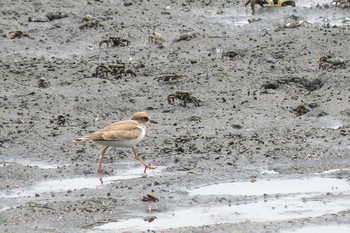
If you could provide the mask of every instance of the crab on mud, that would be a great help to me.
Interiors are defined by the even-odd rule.
[[[68,126],[70,124],[69,115],[70,114],[64,115],[66,114],[59,114],[54,120],[58,127],[59,126],[64,126],[67,122]]]
[[[125,75],[129,74],[134,77],[136,77],[137,76],[135,72],[130,69],[126,69],[124,64],[118,64],[116,65],[110,65],[104,66],[106,65],[100,65],[96,67],[95,72],[95,77],[98,77],[98,73],[100,72],[104,72],[106,76],[107,79],[108,77],[108,73],[119,75],[120,74],[125,74]]]
[[[81,20],[83,22],[89,22],[96,21],[98,20],[94,17],[90,15],[86,15],[82,17]]]
[[[158,33],[153,33],[150,35],[148,35],[148,41],[149,43],[153,43],[162,44],[160,43],[165,42],[165,39],[161,37],[162,36]]]
[[[108,48],[110,44],[112,48],[113,47],[123,47],[128,46],[131,42],[129,40],[118,37],[109,37],[109,39],[107,40],[103,40],[99,42],[99,47],[100,47],[104,44],[106,44]]]
[[[21,31],[12,31],[7,34],[9,35],[11,39],[19,38],[23,38],[26,37],[32,39],[34,39],[27,34]]]
[[[38,81],[38,87],[41,88],[45,88],[49,87],[50,83],[49,81],[48,81],[44,78],[40,78]]]
[[[330,66],[334,68],[339,67],[344,67],[346,63],[347,62],[342,59],[338,58],[333,58],[332,56],[328,55],[323,55],[323,56],[317,59],[317,61],[319,64],[319,69],[323,69],[323,70],[327,69]]]
[[[104,25],[96,21],[97,22],[92,22],[88,21],[88,22],[83,24],[79,26],[79,29],[93,28],[104,27]]]
[[[296,7],[296,4],[294,0],[278,0],[277,4],[279,7],[282,6],[289,6]]]
[[[233,51],[225,51],[227,52],[223,52],[221,58],[223,59],[225,57],[229,57],[227,58],[232,59],[237,56],[243,57],[246,55],[244,54],[239,52]]]
[[[192,137],[187,135],[182,135],[184,136],[177,137],[175,140],[175,142],[186,143],[186,142],[190,142],[192,139]]]
[[[302,20],[298,20],[300,21],[295,20],[284,24],[283,27],[284,28],[290,29],[291,28],[296,28],[300,26],[308,24],[310,25],[312,24],[307,21]]]
[[[142,196],[141,200],[145,202],[158,202],[159,200],[158,198],[153,195],[149,194],[145,195],[147,196]]]
[[[156,79],[158,83],[163,82],[167,82],[176,81],[184,77],[184,75],[170,74],[169,75],[165,75],[154,78],[155,81]]]
[[[175,103],[175,99],[182,100],[185,108],[187,103],[193,103],[197,108],[199,105],[199,100],[191,95],[189,92],[183,91],[176,91],[175,93],[168,95],[167,100],[168,100],[168,104],[170,104],[174,105]]]
[[[281,6],[285,6],[289,5],[294,7],[296,6],[295,1],[291,0],[248,0],[245,4],[246,7],[250,2],[253,16],[255,13],[255,5],[257,4],[261,6],[262,7],[264,7],[265,4],[269,4],[271,6],[269,7],[274,7],[276,3],[279,7]]]
[[[173,40],[173,43],[178,42],[184,40],[189,40],[198,36],[200,34],[196,32],[192,32],[194,33],[187,33],[179,35],[179,37]]]
[[[125,67],[120,67],[122,68],[118,68],[117,73],[118,74],[122,74],[126,75],[130,74],[130,76],[134,77],[138,76],[137,75],[134,71],[130,69],[126,69]]]
[[[342,5],[346,7],[349,7],[350,0],[334,0],[329,4],[333,5],[331,4],[335,3],[335,6],[338,6],[338,4]]]
[[[301,116],[309,112],[310,111],[310,107],[304,104],[302,104],[300,105],[293,109],[293,110],[297,116]]]

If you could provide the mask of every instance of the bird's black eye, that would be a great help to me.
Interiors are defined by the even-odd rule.
[[[148,121],[150,119],[147,117],[143,117],[143,120]]]

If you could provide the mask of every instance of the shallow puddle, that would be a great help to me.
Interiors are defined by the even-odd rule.
[[[212,185],[188,191],[190,196],[197,195],[248,195],[257,196],[257,199],[253,202],[225,205],[220,205],[182,209],[156,215],[157,219],[152,222],[148,222],[141,218],[134,218],[123,221],[110,223],[94,228],[93,232],[126,231],[137,232],[135,231],[157,230],[193,226],[197,226],[228,223],[235,223],[247,221],[272,221],[321,216],[327,214],[336,213],[350,209],[350,200],[343,195],[350,195],[350,185],[344,180],[329,178],[313,177],[315,178],[303,179],[275,180],[251,182],[241,182]],[[279,197],[275,197],[271,200],[265,200],[261,198],[263,194],[286,194]],[[333,194],[332,198],[328,197]]]
[[[329,116],[325,116],[315,119],[311,119],[312,122],[311,125],[316,128],[323,128],[334,129],[338,129],[342,126],[345,125],[340,120],[333,118],[335,117]]]
[[[244,7],[244,5],[239,6],[231,8],[224,10],[226,11],[221,12],[216,9],[207,10],[203,12],[198,11],[194,11],[193,14],[203,15],[206,17],[213,19],[213,21],[219,23],[223,25],[228,29],[249,24],[248,20],[257,21],[263,20],[265,21],[269,21],[277,27],[285,23],[285,18],[291,14],[295,15],[300,17],[300,20],[304,20],[311,24],[316,26],[320,26],[328,24],[332,26],[337,25],[335,26],[350,25],[350,19],[348,13],[341,10],[341,8],[336,7],[333,5],[328,9],[329,13],[325,15],[323,11],[312,13],[304,13],[297,11],[292,13],[288,11],[290,13],[285,13],[280,9],[272,9],[268,7],[261,8],[258,4],[255,8],[257,13],[252,16],[250,6]],[[309,1],[296,1],[296,8],[309,8],[314,7],[317,5],[321,5],[321,6],[326,4],[330,5],[331,1],[329,0],[313,0]],[[290,6],[284,7],[285,8],[293,8]],[[307,26],[309,24],[304,24]]]
[[[7,158],[5,159],[0,159],[2,165],[5,166],[9,166],[12,164],[19,164],[25,166],[40,167],[38,168],[45,169],[57,169],[57,168],[65,165],[66,164],[61,164],[48,162],[36,160],[24,159],[20,159],[12,158],[14,159]]]
[[[119,171],[120,174],[111,176],[99,177],[82,177],[66,179],[56,180],[51,180],[43,181],[38,183],[33,186],[4,191],[0,192],[0,198],[7,198],[28,197],[32,197],[38,194],[50,192],[61,192],[69,190],[89,189],[94,188],[99,188],[103,187],[103,185],[121,180],[131,179],[143,177],[144,175],[143,171],[144,167],[139,167],[124,171]],[[152,176],[158,174],[165,167],[159,167],[154,170],[147,170],[147,176]]]
[[[324,5],[326,4],[331,5],[329,4],[333,1],[331,0],[306,0],[308,1],[302,0],[296,0],[295,3],[296,1],[296,6],[301,7],[308,7],[306,8],[314,7],[319,4],[320,5]]]
[[[249,23],[247,20],[251,18],[251,14],[244,10],[239,9],[237,8],[233,8],[228,11],[224,13],[220,14],[217,13],[217,10],[207,10],[206,12],[207,16],[214,19],[218,22],[228,26],[241,26],[245,25]]]
[[[307,227],[299,229],[292,231],[282,231],[282,233],[349,233],[350,231],[350,225],[341,225],[337,226],[321,226]]]
[[[313,25],[318,26],[326,25],[335,26],[349,25],[350,23],[350,19],[346,13],[334,9],[334,11],[330,10],[330,13],[326,15],[321,11],[317,13],[307,15],[304,20]]]
[[[98,230],[121,231],[129,231],[133,232],[138,231],[155,230],[193,226],[197,226],[217,224],[242,222],[247,221],[271,221],[320,216],[326,214],[330,214],[350,209],[350,200],[346,200],[340,198],[331,202],[317,201],[303,201],[303,196],[299,195],[295,197],[282,198],[267,202],[261,201],[254,203],[226,206],[214,206],[193,208],[178,210],[164,214],[157,215],[157,219],[150,223],[140,218],[129,219],[125,221],[110,223],[94,228]]]
[[[52,44],[52,46],[49,51],[44,47],[44,48],[40,47],[35,49],[20,49],[16,50],[16,53],[20,54],[21,56],[34,57],[39,57],[47,59],[70,59],[74,58],[76,59],[80,58],[84,55],[89,54],[93,55],[95,50],[94,51],[93,46],[87,44],[82,41],[82,43],[78,44],[62,46],[56,44]]]
[[[276,194],[289,194],[306,193],[339,192],[346,191],[350,190],[350,186],[346,180],[337,179],[331,178],[327,178],[316,177],[309,179],[302,179],[280,180],[266,180],[254,182],[245,182],[225,183],[207,186],[196,189],[189,191],[189,196],[198,195],[253,195]]]

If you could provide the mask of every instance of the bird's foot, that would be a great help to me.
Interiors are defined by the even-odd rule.
[[[144,173],[146,173],[146,170],[149,169],[155,169],[158,167],[153,167],[149,165],[146,164],[145,166]]]

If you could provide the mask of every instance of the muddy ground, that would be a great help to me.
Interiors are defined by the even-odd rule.
[[[15,1],[1,1],[0,6],[0,110],[0,232],[105,232],[100,227],[107,223],[116,223],[136,218],[156,219],[145,228],[114,228],[112,232],[126,231],[131,232],[153,230],[157,232],[277,232],[300,229],[304,227],[348,224],[350,220],[350,206],[330,213],[261,221],[248,217],[242,220],[206,222],[153,229],[151,224],[161,220],[162,214],[195,207],[226,206],[237,207],[244,204],[274,200],[278,196],[258,195],[203,195],[191,196],[187,191],[208,185],[226,182],[252,182],[271,178],[285,179],[310,177],[331,170],[329,177],[349,181],[350,85],[349,67],[350,27],[346,17],[339,26],[332,24],[332,18],[349,14],[349,8],[322,5],[308,7],[258,8],[254,17],[244,1],[136,1],[79,0],[75,1]],[[73,139],[93,132],[113,122],[130,118],[136,111],[147,111],[158,124],[149,125],[146,138],[135,149],[145,161],[158,167],[157,171],[147,171],[147,175],[143,175],[143,167],[132,157],[131,149],[108,149],[103,167],[106,174],[97,174],[97,167],[102,147],[91,143],[72,143]],[[121,63],[138,75],[123,74],[95,75],[96,66]],[[185,106],[181,100],[176,100],[174,105],[168,104],[167,96],[180,90],[190,92],[191,96],[199,100],[199,107],[190,102]],[[313,15],[323,15],[323,19],[292,28],[283,28],[293,14],[301,20]],[[130,41],[130,45],[118,47],[99,46],[99,42],[112,36],[120,37]],[[335,65],[326,63],[320,68],[316,60],[325,54],[345,60],[345,64]],[[91,14],[92,20],[104,26],[79,28],[86,23],[81,18]],[[148,43],[147,36],[155,32],[166,40],[162,43]],[[156,78],[168,74],[182,75],[182,79],[159,82]],[[321,193],[316,199],[321,203],[332,202],[333,193]],[[9,32],[18,30],[26,33],[29,37],[11,39]],[[173,40],[185,33],[198,33],[194,37],[179,41]],[[345,202],[349,200],[350,192],[345,192],[336,196]],[[234,51],[239,54],[233,58],[221,56],[226,51]],[[159,199],[155,202],[142,200],[148,193]],[[61,181],[70,184],[59,189],[54,184]],[[61,114],[70,120],[60,123],[57,117]],[[235,16],[237,12],[244,17],[238,20]],[[79,180],[76,184],[71,185],[70,180]],[[130,169],[136,172],[128,176]],[[248,24],[247,19],[256,19]]]

